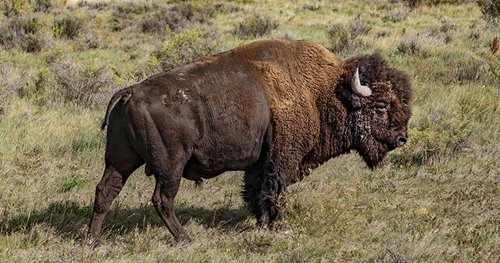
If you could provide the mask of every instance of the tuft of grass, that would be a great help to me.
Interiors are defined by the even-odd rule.
[[[59,191],[64,193],[69,192],[76,188],[81,188],[86,186],[86,185],[90,184],[90,181],[88,177],[78,176],[74,175],[68,178],[67,178],[63,181]]]
[[[55,202],[51,202],[47,208],[47,212],[64,216],[74,215],[79,216],[90,216],[91,214],[92,209],[90,206],[82,207],[77,203],[70,201],[59,201]]]

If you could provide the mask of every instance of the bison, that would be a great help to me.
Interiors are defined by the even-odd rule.
[[[155,187],[151,202],[176,241],[190,240],[175,215],[174,202],[182,177],[197,182],[214,177],[226,171],[244,170],[244,184],[242,194],[252,214],[256,217],[258,226],[271,227],[282,219],[277,198],[287,187],[308,175],[310,171],[329,159],[356,150],[371,169],[382,160],[387,152],[405,144],[407,140],[407,127],[411,114],[412,88],[407,74],[390,67],[379,54],[359,56],[342,61],[321,45],[306,41],[271,40],[251,43],[225,52],[203,58],[148,78],[142,82],[123,89],[113,95],[108,105],[102,128],[108,126],[105,156],[105,171],[96,188],[94,208],[86,239],[89,244],[96,244],[105,214],[131,174],[145,163],[145,174],[155,176]]]

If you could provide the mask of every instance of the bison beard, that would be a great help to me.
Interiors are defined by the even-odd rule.
[[[108,126],[107,133],[104,174],[96,189],[94,208],[86,241],[90,244],[96,244],[105,214],[132,172],[145,164],[146,174],[155,176],[156,185],[152,200],[156,210],[176,240],[190,240],[175,216],[173,204],[182,177],[197,182],[214,177],[226,171],[245,170],[242,195],[259,226],[271,227],[282,218],[277,198],[286,188],[309,174],[311,170],[334,157],[357,150],[371,169],[380,162],[388,151],[405,143],[408,121],[411,115],[411,85],[405,74],[392,68],[378,55],[356,57],[342,62],[323,47],[307,41],[274,40],[257,42],[199,60],[151,77],[140,83],[117,92],[110,100],[102,127]]]

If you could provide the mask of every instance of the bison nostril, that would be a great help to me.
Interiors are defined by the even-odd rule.
[[[399,146],[403,146],[407,141],[407,138],[405,137],[400,137],[399,136],[398,141]]]

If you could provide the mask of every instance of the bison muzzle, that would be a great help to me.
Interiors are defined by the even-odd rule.
[[[190,239],[175,216],[174,201],[182,177],[198,182],[218,175],[226,171],[245,170],[242,195],[259,226],[271,227],[282,219],[277,198],[290,185],[308,175],[310,171],[329,159],[356,150],[371,169],[382,160],[387,152],[405,144],[407,140],[407,127],[411,114],[411,84],[405,73],[389,67],[379,55],[365,55],[342,61],[322,46],[306,41],[273,40],[256,42],[225,52],[197,60],[169,71],[155,75],[139,83],[118,91],[110,100],[102,128],[108,126],[106,146],[104,175],[96,188],[94,208],[86,240],[93,245],[97,242],[102,223],[112,201],[119,193],[130,175],[145,163],[146,175],[154,175],[156,183],[152,201],[157,212],[177,242]]]

